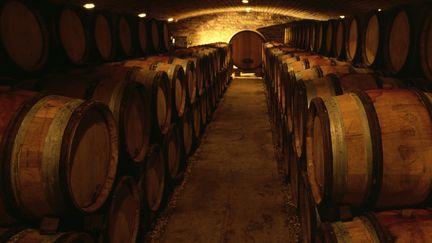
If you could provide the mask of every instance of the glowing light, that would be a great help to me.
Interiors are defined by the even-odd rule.
[[[246,10],[246,12],[250,12],[252,9],[253,8],[247,7]]]
[[[168,21],[169,22],[173,22],[174,20],[174,18],[168,18],[167,22]]]
[[[172,42],[174,45],[176,41],[175,38],[172,38]]]
[[[82,6],[87,9],[91,9],[95,8],[95,4],[91,3],[87,3]]]
[[[140,13],[139,12],[138,17],[143,18],[147,17],[146,16],[146,13]]]
[[[249,0],[242,0],[242,3],[245,4],[249,3]]]
[[[345,17],[346,16],[343,15],[339,16],[341,19],[344,19]]]
[[[382,10],[383,9],[378,9],[378,12],[381,12]]]

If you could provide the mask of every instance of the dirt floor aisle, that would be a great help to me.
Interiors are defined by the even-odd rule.
[[[157,241],[164,242],[293,242],[289,232],[290,227],[285,205],[285,201],[275,159],[270,125],[268,117],[263,84],[261,79],[235,79],[229,88],[204,136],[201,144],[192,159],[191,171],[181,192],[176,200],[176,205]]]

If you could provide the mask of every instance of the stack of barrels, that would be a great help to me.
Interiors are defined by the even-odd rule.
[[[95,11],[91,15],[70,6],[53,8],[55,32],[60,39],[50,43],[52,29],[43,25],[49,15],[39,6],[31,6],[16,0],[4,2],[0,14],[1,38],[2,67],[15,66],[9,71],[18,72],[8,78],[1,78],[0,89],[0,215],[0,242],[141,242],[168,203],[175,187],[182,181],[189,157],[199,145],[199,141],[229,82],[230,46],[224,42],[170,51],[170,56],[165,52],[169,47],[166,23],[152,20],[131,21],[130,16],[116,16]],[[52,48],[61,48],[63,57],[70,61],[67,69],[47,69],[48,62],[59,60],[52,54],[58,50]],[[19,45],[29,45],[27,49]]]
[[[82,66],[139,57],[145,55],[151,55],[168,52],[171,47],[170,35],[167,22],[148,18],[142,18],[127,14],[116,14],[109,12],[95,9],[89,10],[71,5],[70,6],[52,4],[47,1],[6,0],[0,5],[0,75],[6,75],[18,77],[30,74],[37,74],[74,66]]]
[[[290,185],[293,203],[297,207],[301,224],[301,242],[429,242],[432,236],[432,211],[428,210],[430,206],[432,178],[432,97],[429,87],[432,82],[427,65],[428,51],[427,36],[431,35],[430,14],[422,14],[428,10],[425,5],[415,16],[413,10],[418,6],[404,6],[367,15],[366,31],[362,32],[360,17],[345,20],[321,22],[298,22],[291,25],[291,44],[267,43],[263,45],[263,59],[268,103],[280,152],[279,161],[286,180]],[[376,50],[368,45],[375,41],[380,42]],[[380,63],[372,64],[365,61],[380,58]],[[371,51],[387,50],[381,54]],[[343,42],[337,38],[347,38]],[[351,31],[357,30],[355,36]]]

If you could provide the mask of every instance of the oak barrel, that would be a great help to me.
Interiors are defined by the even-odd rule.
[[[138,72],[134,73],[134,80],[144,85],[150,96],[151,112],[152,116],[153,132],[154,135],[166,134],[169,128],[171,122],[172,112],[171,113],[172,106],[170,85],[170,81],[166,73],[162,71],[151,71],[142,69]],[[124,64],[127,66],[129,64]]]
[[[346,38],[345,41],[345,54],[348,61],[356,62],[356,61],[360,60],[361,53],[362,47],[362,42],[363,24],[360,18],[358,17],[352,17],[347,20]]]
[[[89,22],[88,18],[86,18],[85,13],[80,9],[72,7],[66,7],[61,10],[57,20],[57,29],[59,44],[65,55],[70,62],[76,65],[81,65],[89,62],[92,54],[93,50],[92,40],[90,35]]]
[[[382,53],[384,42],[383,38],[384,34],[384,26],[385,26],[383,14],[376,13],[372,13],[367,18],[365,27],[363,35],[362,46],[362,56],[363,64],[370,67],[377,67],[381,64],[382,58]]]
[[[43,234],[35,229],[25,229],[6,240],[9,243],[26,243],[33,242],[56,243],[91,243],[95,242],[91,236],[85,233],[77,232],[65,232],[53,234]]]
[[[400,207],[420,204],[426,201],[431,193],[432,167],[428,161],[432,153],[432,121],[430,115],[431,109],[431,103],[425,94],[419,91],[406,89],[397,89],[393,90],[381,90],[357,91],[339,96],[326,98],[315,98],[311,102],[307,120],[306,150],[307,154],[307,172],[316,204],[347,205],[370,208],[381,207]]]
[[[145,20],[142,18],[140,18],[138,24],[138,34],[139,46],[141,53],[146,54],[148,54],[149,53],[151,48],[149,43],[149,33],[146,20]]]
[[[192,106],[191,113],[192,111],[193,119],[193,125],[194,139],[195,143],[199,140],[201,132],[202,132],[201,117],[201,108],[200,101],[196,101]]]
[[[335,52],[335,48],[336,30],[336,25],[335,20],[328,20],[326,25],[324,53],[325,55],[330,57],[334,56]]]
[[[346,39],[346,23],[343,19],[338,21],[337,21],[335,25],[336,26],[335,41],[335,57],[340,58],[338,59],[343,59],[345,58],[346,50],[345,51],[346,45],[345,47]]]
[[[137,183],[133,177],[126,176],[120,179],[113,193],[112,200],[107,218],[107,227],[103,235],[103,242],[110,242],[115,243],[119,242],[132,243],[137,241],[141,218],[141,208],[143,203],[139,191]]]
[[[125,61],[124,64],[126,66],[137,66],[150,71],[161,71],[166,72],[170,82],[169,81],[170,86],[169,88],[172,104],[171,103],[173,115],[172,117],[180,117],[183,115],[186,103],[187,83],[188,85],[182,66],[175,64],[168,64],[169,57],[155,57],[148,57],[145,59],[138,59]]]
[[[298,175],[299,179],[298,197],[298,201],[299,219],[301,227],[300,237],[299,242],[306,243],[314,242],[313,240],[316,234],[318,228],[321,224],[320,218],[314,201],[312,195],[311,190],[306,173],[301,170]]]
[[[7,0],[2,6],[0,13],[0,37],[1,45],[13,63],[20,69],[24,71],[40,71],[46,66],[50,52],[49,34],[45,21],[38,10],[32,6],[28,6],[24,1],[14,0]]]
[[[124,57],[129,57],[133,56],[135,50],[134,45],[133,29],[132,20],[130,20],[128,16],[124,15],[122,15],[117,19],[116,24],[116,32],[119,45],[119,48]]]
[[[165,192],[166,182],[166,164],[163,153],[162,148],[159,147],[159,145],[153,145],[149,151],[147,155],[146,165],[143,170],[142,175],[140,178],[139,185],[143,200],[145,201],[145,205],[149,211],[154,212],[158,212],[161,208],[163,201]]]
[[[185,111],[184,115],[179,123],[179,128],[181,136],[182,141],[181,146],[182,144],[182,152],[185,157],[189,155],[191,152],[193,144],[194,131],[193,128],[194,119],[193,114],[191,108],[190,108]]]
[[[386,70],[393,74],[397,74],[401,72],[411,60],[409,58],[412,50],[411,46],[414,45],[414,35],[415,31],[412,26],[412,20],[410,14],[407,10],[404,9],[400,10],[394,10],[390,15],[387,20],[387,25],[385,30],[384,47],[384,62],[386,66]]]
[[[169,24],[165,21],[159,21],[158,26],[160,34],[161,43],[162,47],[163,50],[166,51],[170,49],[170,35],[168,25]]]
[[[126,67],[116,64],[93,67],[63,74],[55,74],[41,78],[38,82],[35,88],[40,91],[44,91],[59,95],[84,99],[92,99],[106,104],[110,109],[113,114],[118,126],[120,144],[121,156],[134,162],[140,163],[144,162],[145,155],[149,146],[152,125],[151,116],[151,91],[146,88],[136,77],[136,73],[139,72],[139,68]]]
[[[321,226],[317,235],[317,242],[329,243],[332,242],[371,242],[375,243],[382,242],[393,242],[397,243],[412,242],[424,243],[429,242],[432,237],[432,215],[430,210],[420,209],[406,209],[404,210],[396,210],[379,212],[375,213],[371,212],[362,216],[356,217],[351,221],[343,222],[325,223]]]
[[[338,95],[355,90],[371,90],[383,88],[383,84],[385,81],[372,74],[359,74],[354,73],[350,74],[330,74],[322,78],[311,80],[302,80],[296,83],[293,94],[293,132],[294,136],[293,145],[298,158],[302,156],[304,149],[305,142],[304,140],[308,107],[311,100],[316,97],[320,97],[324,98]],[[392,88],[387,85],[387,90]]]
[[[17,126],[16,124],[21,124],[24,117],[18,114],[22,113],[26,114],[36,102],[38,102],[43,96],[35,92],[27,91],[15,91],[11,92],[2,92],[0,95],[0,104],[2,112],[0,114],[0,163],[2,164],[2,168],[6,167],[7,163],[11,160],[11,153],[10,153],[12,145],[11,140],[13,140],[16,132]],[[10,187],[6,187],[9,183],[4,180],[7,174],[6,170],[2,169],[0,171],[1,182],[0,191],[0,224],[5,225],[12,224],[16,224],[21,215],[18,205],[14,205]]]
[[[96,47],[100,57],[104,61],[110,61],[114,59],[115,55],[115,40],[112,22],[108,14],[100,12],[95,15],[94,24],[94,28],[93,30]]]
[[[9,127],[13,133],[9,134],[8,141],[9,146],[3,152],[10,162],[5,164],[4,178],[5,188],[10,196],[11,202],[23,217],[31,219],[37,219],[48,215],[61,217],[79,212],[87,213],[94,212],[102,206],[110,193],[112,184],[116,174],[118,155],[118,142],[116,126],[113,116],[106,105],[92,101],[86,101],[51,95],[42,97],[30,107],[15,115],[21,122]]]
[[[181,179],[183,167],[181,157],[181,135],[177,125],[175,123],[171,125],[169,132],[165,136],[162,147],[165,158],[168,175],[171,181],[175,181]]]
[[[147,21],[147,32],[150,39],[151,46],[153,49],[153,51],[157,53],[161,51],[162,49],[160,36],[161,36],[158,26],[157,20],[153,19],[151,19]]]
[[[420,45],[419,43],[420,48],[419,52],[420,62],[421,67],[423,71],[424,76],[429,80],[432,80],[432,25],[432,17],[431,10],[429,10],[429,14],[425,17],[424,23],[423,21],[420,37]],[[432,86],[428,82],[427,88],[432,91]]]
[[[245,70],[250,70],[255,69],[260,67],[262,63],[261,48],[262,44],[265,42],[265,38],[259,33],[254,31],[250,31],[241,31],[235,34],[231,39],[229,43],[232,47],[232,54],[233,64],[239,68]]]

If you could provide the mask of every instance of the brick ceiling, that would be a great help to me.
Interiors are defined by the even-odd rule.
[[[53,0],[51,1],[72,3],[80,5],[86,2],[91,2],[95,3],[97,8],[105,9],[117,12],[134,13],[145,12],[150,17],[162,19],[172,18],[179,20],[196,16],[231,11],[245,11],[245,7],[252,7],[251,12],[255,11],[310,19],[325,19],[334,18],[340,15],[352,15],[359,12],[365,12],[379,8],[384,9],[400,4],[407,3],[424,2],[424,0],[249,0],[249,4],[242,4],[240,0],[86,0]]]

